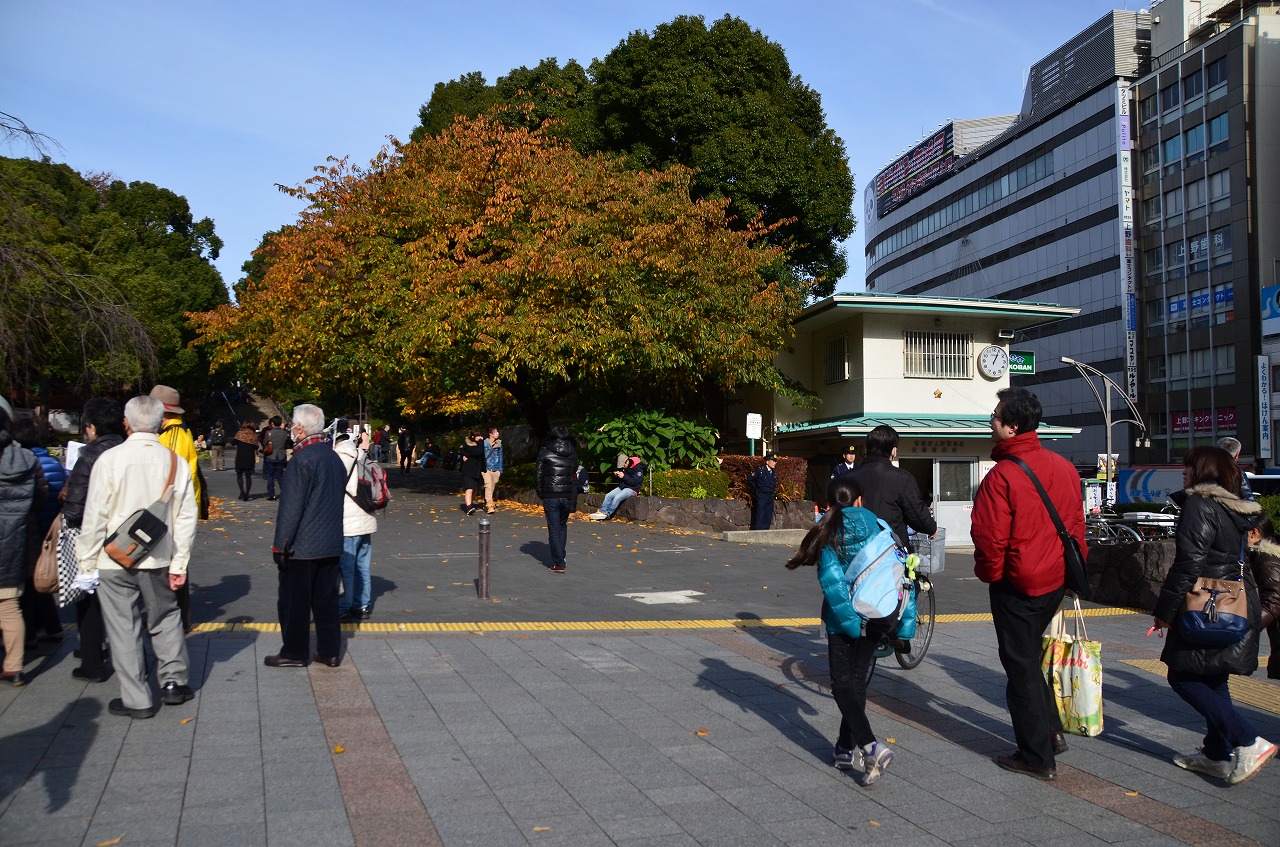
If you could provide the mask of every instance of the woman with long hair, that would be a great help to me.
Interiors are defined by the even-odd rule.
[[[239,492],[238,499],[242,501],[249,501],[254,471],[257,463],[257,457],[261,448],[257,433],[252,422],[244,421],[238,430],[233,440],[236,450],[234,462]]]
[[[1196,446],[1184,456],[1184,491],[1174,496],[1181,508],[1176,534],[1175,554],[1154,611],[1156,629],[1169,631],[1161,659],[1168,667],[1168,681],[1172,689],[1205,719],[1206,729],[1201,750],[1172,759],[1178,767],[1215,776],[1234,786],[1252,777],[1278,751],[1275,745],[1260,737],[1251,722],[1234,707],[1228,687],[1229,675],[1252,675],[1258,663],[1259,600],[1252,567],[1240,565],[1249,530],[1258,521],[1262,508],[1255,502],[1241,498],[1241,474],[1229,453],[1215,446]],[[1251,625],[1243,639],[1229,646],[1211,647],[1190,642],[1174,623],[1186,596],[1200,577],[1243,581]]]
[[[875,664],[875,652],[883,632],[868,632],[865,623],[852,606],[845,569],[857,554],[880,530],[875,514],[861,507],[863,491],[850,474],[831,480],[827,490],[828,510],[822,520],[809,530],[798,551],[785,565],[792,570],[802,566],[815,566],[824,598],[821,616],[827,631],[829,664],[833,697],[843,717],[833,751],[833,764],[841,770],[852,770],[857,759],[863,772],[862,785],[874,784],[893,760],[894,752],[888,745],[877,741],[866,714],[867,687]]]

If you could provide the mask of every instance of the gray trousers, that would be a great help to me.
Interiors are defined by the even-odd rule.
[[[120,684],[121,698],[125,707],[136,709],[150,708],[154,701],[147,681],[141,617],[137,602],[140,598],[147,611],[148,630],[156,660],[158,681],[161,686],[169,682],[187,686],[189,680],[189,662],[181,616],[175,593],[168,585],[168,568],[134,570],[101,569],[98,593],[105,630],[110,642],[112,659]]]

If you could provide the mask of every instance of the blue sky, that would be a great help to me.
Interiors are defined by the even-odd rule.
[[[1112,9],[1142,7],[1132,0],[877,0],[762,2],[605,2],[441,2],[405,0],[359,3],[328,0],[190,3],[0,0],[0,108],[59,142],[51,156],[78,170],[155,183],[187,197],[195,217],[211,217],[225,246],[216,266],[231,286],[263,233],[295,219],[302,206],[274,186],[301,183],[331,154],[366,163],[391,136],[407,138],[435,84],[478,69],[491,82],[516,66],[532,66],[547,56],[589,64],[637,29],[649,30],[681,14],[739,17],[785,49],[794,74],[820,93],[829,124],[845,143],[859,193],[853,205],[860,224],[847,245],[850,269],[838,290],[861,290],[863,277],[862,189],[875,172],[946,119],[1016,113],[1029,66]],[[25,147],[0,145],[0,155],[31,155]]]

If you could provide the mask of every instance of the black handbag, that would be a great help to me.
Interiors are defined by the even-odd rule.
[[[1065,587],[1083,601],[1090,601],[1091,593],[1084,556],[1075,537],[1068,532],[1044,488],[1029,466],[1018,457],[1009,457],[1010,461],[1016,463],[1032,481],[1040,496],[1055,526],[1062,544],[1065,568],[1064,581]]]

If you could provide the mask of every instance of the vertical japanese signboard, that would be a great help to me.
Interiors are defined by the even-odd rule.
[[[1262,459],[1272,459],[1272,425],[1270,405],[1271,392],[1270,377],[1270,364],[1268,356],[1256,356],[1258,400],[1258,457]]]
[[[1137,321],[1136,290],[1134,278],[1134,238],[1133,191],[1131,161],[1132,156],[1130,104],[1130,87],[1122,84],[1117,87],[1116,143],[1118,162],[1119,235],[1121,252],[1120,299],[1124,329],[1125,355],[1125,390],[1131,400],[1137,400]]]

